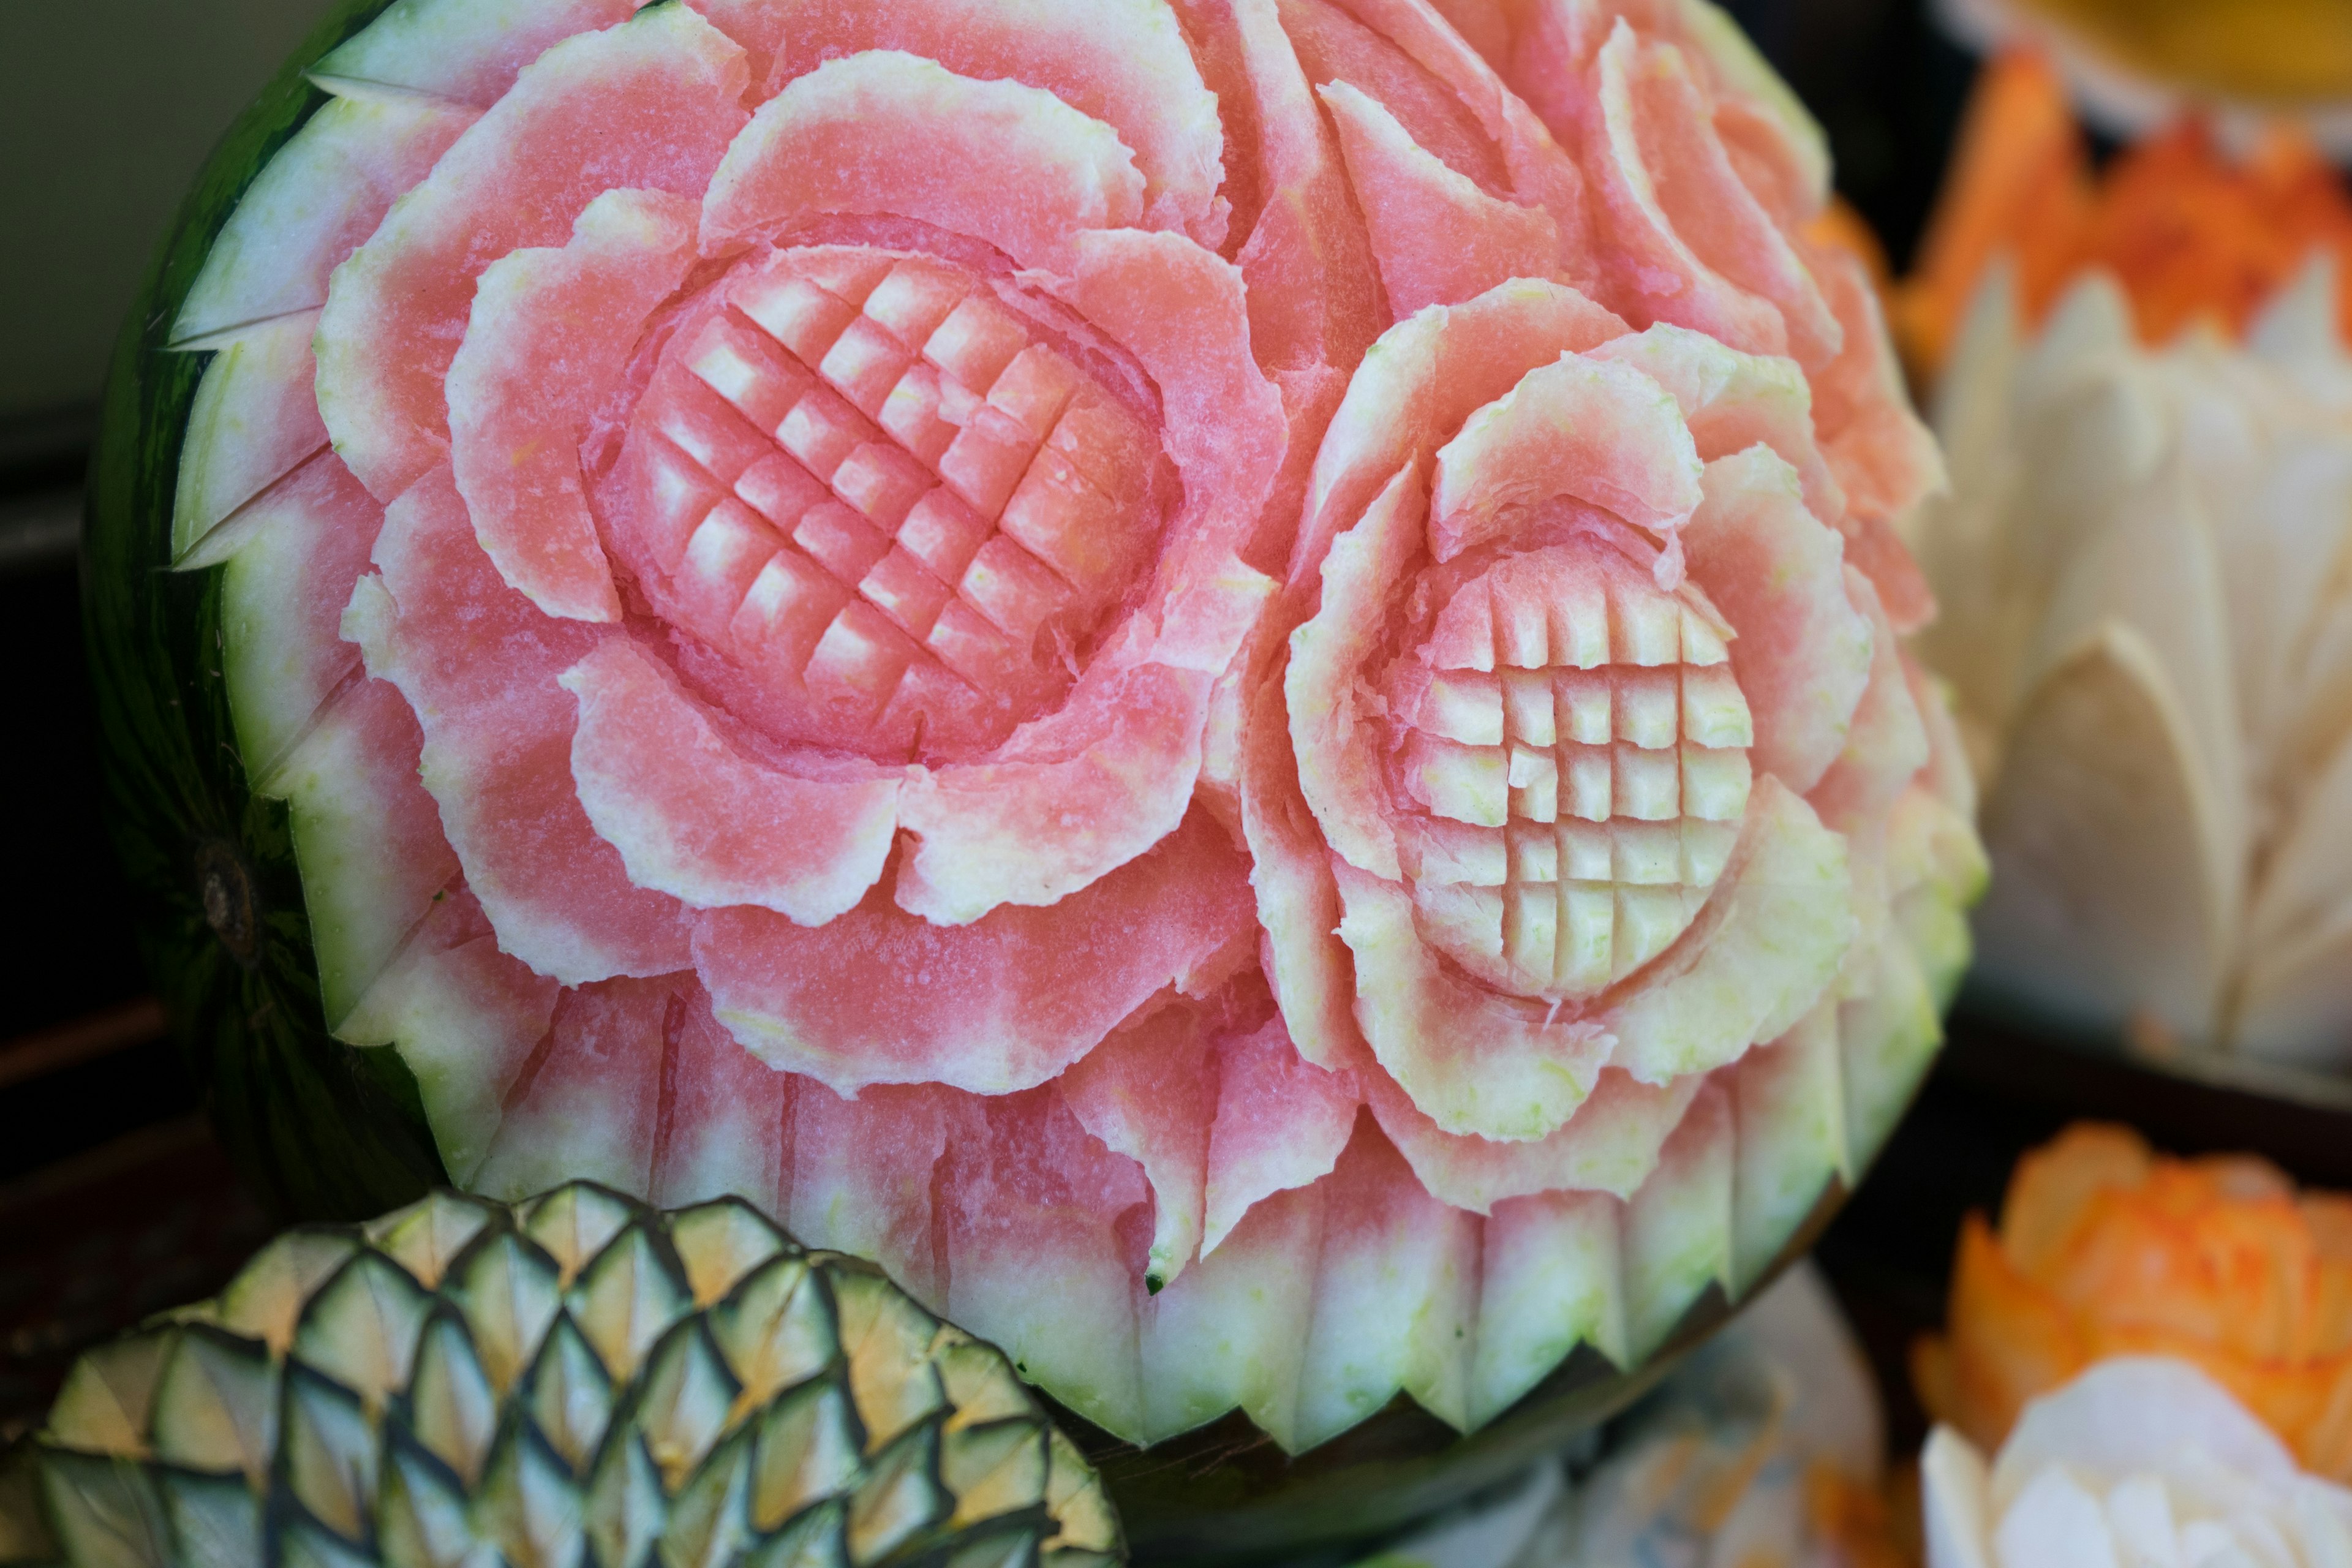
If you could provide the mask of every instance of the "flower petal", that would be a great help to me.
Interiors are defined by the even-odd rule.
[[[1192,1430],[1238,1406],[1288,1451],[1297,1451],[1298,1388],[1314,1308],[1315,1276],[1301,1261],[1320,1257],[1326,1194],[1322,1183],[1281,1192],[1256,1205],[1221,1245],[1144,1307],[1139,1319],[1147,1442]]]
[[[1433,553],[1442,562],[1508,533],[1535,506],[1562,497],[1595,505],[1656,534],[1668,534],[1684,525],[1701,500],[1701,464],[1677,405],[1663,386],[1639,370],[1609,360],[1567,355],[1529,371],[1507,395],[1479,410],[1437,455],[1429,535]]]
[[[173,348],[213,348],[268,321],[323,307],[331,272],[376,229],[396,197],[423,180],[453,142],[479,117],[476,110],[426,99],[400,96],[379,100],[339,99],[321,106],[257,175],[214,242],[173,326]]]
[[[1402,885],[1365,874],[1334,858],[1333,868],[1346,912],[1339,932],[1354,956],[1357,985],[1356,1019],[1381,1066],[1443,1131],[1502,1140],[1538,1140],[1558,1130],[1584,1103],[1610,1055],[1612,1039],[1601,1024],[1557,1016],[1545,1005],[1493,992],[1447,963],[1424,942],[1415,921],[1412,895]]]
[[[1489,194],[1507,190],[1508,174],[1488,121],[1496,119],[1496,98],[1490,90],[1477,105],[1378,27],[1358,17],[1359,5],[1339,0],[1280,0],[1281,22],[1308,80],[1318,89],[1341,83],[1381,107],[1400,123],[1405,136],[1454,173]],[[1442,39],[1448,32],[1442,25],[1430,31]]]
[[[1825,823],[1843,833],[1856,834],[1884,821],[1896,801],[1930,761],[1929,739],[1904,666],[1899,639],[1869,579],[1853,566],[1846,567],[1848,591],[1854,607],[1873,624],[1874,651],[1870,682],[1856,708],[1844,750],[1808,798]]]
[[[1273,584],[1229,558],[1217,576],[1178,587],[1165,605],[1158,634],[1133,621],[1122,644],[1099,655],[1056,713],[1024,726],[987,761],[910,771],[899,818],[918,842],[899,873],[896,896],[900,907],[942,926],[968,923],[1005,904],[1048,906],[1087,887],[1162,840],[1185,816],[1200,770],[1212,689],[1259,615]]]
[[[1730,658],[1755,723],[1754,765],[1801,795],[1812,790],[1843,749],[1854,713],[1870,679],[1874,644],[1870,625],[1846,594],[1839,536],[1805,509],[1798,473],[1769,450],[1759,447],[1708,464],[1704,482],[1706,499],[1682,533],[1690,576],[1736,628]]]
[[[323,452],[244,509],[236,527],[243,539],[221,574],[222,668],[240,755],[251,780],[267,778],[316,720],[323,706],[361,665],[358,651],[340,636],[342,614],[382,525],[384,511],[331,452]]]
[[[1627,1206],[1623,1224],[1627,1346],[1635,1361],[1645,1361],[1674,1335],[1687,1313],[1711,1285],[1731,1293],[1735,1165],[1734,1121],[1727,1090],[1711,1082],[1696,1100],[1662,1153],[1658,1169]]]
[[[708,993],[698,984],[680,989],[664,1020],[663,1096],[656,1131],[649,1200],[664,1207],[680,1207],[732,1195],[773,1213],[788,1173],[782,1170],[783,1133],[795,1110],[802,1081],[768,1067],[748,1052],[714,1019]]]
[[[1135,355],[1161,392],[1164,447],[1183,479],[1187,497],[1174,536],[1238,551],[1257,520],[1284,458],[1287,430],[1280,392],[1261,372],[1252,353],[1246,286],[1242,270],[1177,236],[1121,231],[1077,235],[1071,240],[1068,278],[1053,282],[1055,293]]]
[[[753,904],[813,927],[853,910],[881,876],[897,828],[899,780],[893,777],[809,778],[746,754],[722,735],[705,709],[656,658],[625,637],[606,639],[561,677],[560,684],[579,700],[579,718],[570,756],[579,800],[601,837],[619,850],[633,881],[699,910]]]
[[[646,0],[395,0],[365,28],[318,61],[310,74],[331,91],[356,95],[389,89],[488,109],[512,89],[520,72],[551,47],[574,35],[605,29],[627,21]]]
[[[1621,321],[1565,285],[1517,279],[1462,305],[1430,309],[1390,329],[1355,374],[1317,458],[1299,536],[1287,575],[1292,594],[1312,582],[1333,539],[1352,525],[1402,467],[1427,461],[1477,409],[1509,392],[1530,370],[1622,335],[1628,330]]]
[[[1558,270],[1561,253],[1559,226],[1543,211],[1496,198],[1421,147],[1383,105],[1341,80],[1318,89],[1339,132],[1351,184],[1364,211],[1391,311],[1406,317],[1427,306],[1460,303],[1513,278],[1549,278]]]
[[[1097,1425],[1130,1439],[1140,1437],[1144,1416],[1138,1328],[1142,1274],[1127,1216],[1140,1220],[1150,1195],[1139,1166],[1088,1134],[1051,1088],[989,1100],[971,1106],[977,1125],[950,1142],[940,1174],[939,1201],[947,1280],[945,1316],[1002,1347],[1029,1378],[1053,1388],[1058,1399]]]
[[[1625,1342],[1622,1220],[1623,1205],[1605,1193],[1551,1192],[1498,1203],[1486,1224],[1472,1393],[1474,1419],[1483,1423],[1507,1409],[1558,1368],[1574,1348],[1586,1343],[1621,1367],[1630,1363]]]
[[[1811,390],[1800,367],[1784,358],[1741,353],[1702,333],[1665,322],[1591,350],[1591,357],[1622,362],[1643,372],[1667,389],[1681,409],[1703,463],[1735,455],[1761,442],[1799,471],[1808,509],[1822,521],[1835,523],[1846,514],[1846,496],[1815,443]]]
[[[1805,1016],[1840,971],[1857,933],[1845,842],[1821,824],[1809,805],[1769,774],[1758,777],[1733,858],[1693,928],[1599,1020],[1618,1042],[1610,1060],[1647,1083],[1662,1084],[1734,1061],[1752,1045],[1778,1037]]]
[[[1643,1084],[1624,1071],[1610,1068],[1600,1072],[1591,1094],[1560,1126],[1541,1139],[1504,1142],[1471,1134],[1447,1134],[1391,1080],[1373,1070],[1362,1074],[1367,1099],[1381,1126],[1432,1195],[1456,1207],[1486,1215],[1507,1200],[1550,1192],[1586,1191],[1630,1198],[1654,1168],[1660,1151],[1705,1079],[1696,1074],[1658,1088]]]
[[[1006,1094],[1057,1077],[1158,991],[1171,984],[1195,994],[1223,982],[1254,927],[1244,862],[1223,829],[1198,812],[1156,847],[1048,910],[1005,906],[971,925],[940,928],[898,910],[878,888],[856,909],[819,929],[804,929],[763,910],[739,908],[706,912],[696,924],[695,956],[722,1020],[763,1060],[820,1079],[845,1095],[881,1082],[936,1082],[982,1094]]]
[[[1744,353],[1788,353],[1810,369],[1829,364],[1842,347],[1843,328],[1790,242],[1739,179],[1711,126],[1709,105],[1685,57],[1674,46],[1646,43],[1622,18],[1598,57],[1587,158],[1616,248],[1605,263],[1616,286],[1641,315],[1695,328]]]
[[[1172,11],[1160,0],[873,0],[849,6],[821,0],[689,0],[754,50],[772,57],[772,93],[835,59],[874,49],[896,49],[932,60],[962,77],[1015,81],[1047,90],[1082,113],[1110,126],[1132,153],[1145,182],[1145,226],[1181,231],[1214,248],[1224,237],[1216,199],[1223,176],[1223,134],[1217,100],[1205,86]]]
[[[1208,26],[1204,65],[1226,77],[1213,83],[1238,142],[1245,126],[1255,132],[1256,168],[1242,159],[1228,182],[1234,234],[1247,237],[1236,258],[1246,279],[1253,348],[1271,372],[1347,374],[1389,322],[1362,216],[1352,199],[1336,140],[1282,26],[1276,0],[1234,0],[1217,26]],[[1319,424],[1304,436],[1294,430],[1292,446],[1309,460],[1323,434]],[[1286,395],[1295,416],[1307,400]]]
[[[316,370],[311,339],[319,318],[306,311],[256,327],[226,346],[206,366],[189,409],[176,477],[173,520],[173,564],[184,569],[212,564],[235,536],[215,534],[236,513],[328,447],[314,390]]]
[[[345,634],[362,645],[371,673],[399,686],[425,729],[424,773],[452,845],[506,949],[539,971],[574,985],[622,974],[660,974],[688,967],[687,931],[677,901],[632,883],[619,852],[596,835],[577,798],[571,765],[574,705],[556,681],[605,634],[545,616],[503,583],[474,538],[470,520],[445,468],[417,484],[390,508],[374,554],[382,575],[362,579],[345,622]]]
[[[439,461],[448,423],[442,382],[459,342],[480,272],[494,259],[520,247],[564,245],[579,215],[602,192],[625,186],[699,195],[740,125],[744,67],[739,48],[684,7],[663,5],[614,29],[566,39],[527,66],[505,97],[453,143],[426,179],[401,199],[368,243],[336,271],[319,328],[319,405],[340,454],[378,499],[390,501]]]
[[[1250,876],[1256,899],[1264,967],[1300,1056],[1321,1068],[1335,1068],[1356,1031],[1352,1015],[1353,984],[1349,955],[1336,933],[1343,912],[1329,866],[1331,855],[1303,795],[1283,704],[1283,681],[1279,671],[1261,680],[1245,724],[1240,789],[1243,826],[1252,861]]]
[[[694,205],[684,198],[657,192],[607,191],[588,205],[564,247],[520,249],[492,263],[481,275],[467,330],[446,377],[452,466],[481,543],[507,582],[549,615],[586,621],[618,622],[622,608],[586,498],[577,447],[593,412],[607,398],[653,310],[678,288],[693,260]]]
[[[1215,1118],[1207,1148],[1205,1212],[1200,1251],[1204,1259],[1233,1236],[1256,1206],[1276,1194],[1309,1185],[1329,1172],[1350,1139],[1360,1101],[1350,1076],[1324,1070],[1304,1059],[1278,1018],[1252,1032],[1229,1034],[1217,1044]]]
[[[875,50],[826,63],[761,106],[710,181],[703,212],[702,247],[717,255],[760,231],[782,230],[818,214],[856,214],[909,217],[985,241],[1023,264],[1052,264],[1076,231],[1134,226],[1143,219],[1144,180],[1115,131],[1038,87],[959,76],[932,61],[897,50]]]
[[[1321,563],[1322,600],[1317,614],[1292,634],[1283,686],[1299,786],[1332,850],[1361,870],[1393,881],[1402,878],[1385,771],[1386,727],[1360,690],[1387,637],[1390,605],[1401,595],[1406,571],[1423,551],[1426,500],[1415,468],[1399,471],[1352,527],[1335,540]]]
[[[1815,375],[1815,414],[1822,451],[1846,492],[1850,510],[1840,525],[1848,537],[1848,558],[1872,578],[1898,631],[1914,632],[1933,617],[1936,605],[1924,575],[1894,525],[1925,497],[1949,488],[1944,456],[1933,435],[1912,408],[1875,291],[1861,259],[1846,253],[1815,251],[1811,259],[1814,274],[1844,328],[1843,344],[1835,359]]]
[[[1151,1190],[1155,1229],[1147,1265],[1146,1288],[1155,1293],[1180,1275],[1200,1249],[1210,1131],[1218,1092],[1208,1068],[1217,1016],[1202,1005],[1180,1000],[1152,1008],[1117,1029],[1057,1080],[1061,1095],[1085,1129],[1112,1151],[1139,1163]]]

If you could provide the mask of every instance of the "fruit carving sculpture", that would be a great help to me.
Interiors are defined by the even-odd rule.
[[[297,1187],[390,1142],[406,1074],[449,1176],[497,1197],[583,1175],[666,1204],[742,1194],[810,1243],[868,1257],[1103,1428],[1152,1441],[1239,1408],[1292,1451],[1340,1433],[1403,1392],[1457,1427],[1488,1420],[1587,1342],[1621,1361],[1648,1354],[1712,1280],[1740,1289],[1884,1135],[1934,1044],[1979,861],[1942,711],[1898,642],[1932,608],[1890,524],[1937,476],[1858,268],[1801,237],[1826,189],[1821,137],[1724,18],[1704,5],[1393,0],[403,1],[351,21],[269,110],[291,136],[190,222],[118,395],[116,435],[179,452],[170,559],[129,482],[101,492],[92,586],[101,661],[156,627],[167,668],[109,679],[124,780],[212,769],[200,824],[127,800],[126,847],[182,900],[162,952],[214,1069],[220,1110]],[[308,926],[281,905],[289,839]]]

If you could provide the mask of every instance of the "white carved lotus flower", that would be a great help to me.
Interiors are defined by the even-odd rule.
[[[2124,1358],[2105,1362],[2030,1407],[1992,1462],[1948,1426],[1933,1433],[1921,1463],[1928,1568],[2320,1568],[2352,1561],[2352,1492],[2301,1471],[2284,1445],[2218,1384],[2188,1363],[2166,1358]]]
[[[2032,337],[2022,329],[2007,275],[1990,275],[1939,389],[1938,425],[1950,456],[1954,491],[1921,514],[1919,550],[1945,615],[1927,640],[1928,658],[1951,679],[1985,793],[1982,825],[1993,861],[1992,892],[1979,914],[1979,984],[1992,995],[2061,1027],[2207,1045],[2313,1067],[2352,1064],[2352,364],[2336,331],[2334,279],[2322,262],[2273,302],[2239,343],[2198,329],[2160,348],[2138,343],[2123,294],[2101,273],[2085,276]]]

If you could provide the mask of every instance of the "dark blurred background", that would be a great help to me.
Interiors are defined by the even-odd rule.
[[[0,1441],[37,1418],[74,1352],[149,1311],[209,1292],[264,1235],[268,1220],[236,1189],[202,1123],[195,1092],[174,1058],[134,955],[119,879],[104,842],[74,577],[80,476],[111,341],[178,198],[232,117],[327,9],[326,0],[76,0],[72,5],[0,4],[0,208],[11,219],[0,262],[0,663],[18,675],[0,685],[0,838],[12,887],[0,982]],[[2074,1092],[1993,1045],[1948,1062],[1866,1192],[1824,1243],[1824,1254],[1890,1374],[1910,1333],[1940,1316],[1942,1277],[1959,1213],[1996,1199],[2014,1152],[2055,1130]],[[1926,20],[1919,0],[1736,0],[1728,6],[1811,106],[1831,136],[1842,192],[1876,228],[1899,270],[1923,224],[1974,66]],[[2151,1132],[2184,1148],[2234,1136],[2193,1105]],[[1916,1420],[1897,1405],[1897,1439],[1916,1440]]]

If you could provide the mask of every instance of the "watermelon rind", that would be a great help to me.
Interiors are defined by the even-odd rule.
[[[340,1219],[379,1212],[447,1180],[509,1196],[572,1175],[633,1176],[584,1167],[583,1141],[499,1139],[517,1028],[462,1005],[461,974],[491,940],[466,930],[454,859],[379,853],[383,824],[423,799],[368,751],[402,722],[348,642],[322,663],[318,626],[277,614],[303,565],[300,511],[256,504],[232,433],[266,420],[273,389],[308,378],[310,301],[260,322],[239,319],[237,268],[261,247],[236,216],[248,188],[284,200],[271,161],[333,106],[338,135],[358,103],[394,120],[405,89],[337,76],[332,97],[303,68],[362,34],[387,0],[345,4],[231,132],[173,227],[119,348],[90,484],[83,588],[117,848],[148,900],[142,942],[221,1133],[253,1187],[284,1213]],[[1704,1091],[1651,1177],[1629,1199],[1581,1194],[1554,1213],[1475,1216],[1431,1201],[1439,1222],[1327,1246],[1335,1221],[1307,1188],[1270,1200],[1150,1303],[1129,1309],[1126,1284],[1041,1257],[1033,1280],[929,1301],[1003,1341],[1060,1394],[1154,1557],[1218,1556],[1380,1531],[1485,1485],[1621,1405],[1801,1247],[1891,1133],[1940,1040],[1939,1014],[1968,959],[1965,910],[1982,886],[1964,819],[1921,826],[1864,958],[1828,1003]],[[808,1243],[863,1252],[907,1272],[869,1215],[813,1200],[789,1218]],[[289,420],[259,468],[334,463]],[[1547,1228],[1517,1273],[1496,1268],[1496,1250],[1516,1225]],[[742,1182],[715,1138],[690,1180],[716,1192]],[[550,1100],[531,1114],[591,1121],[619,1110]],[[365,595],[340,631],[367,638]]]

